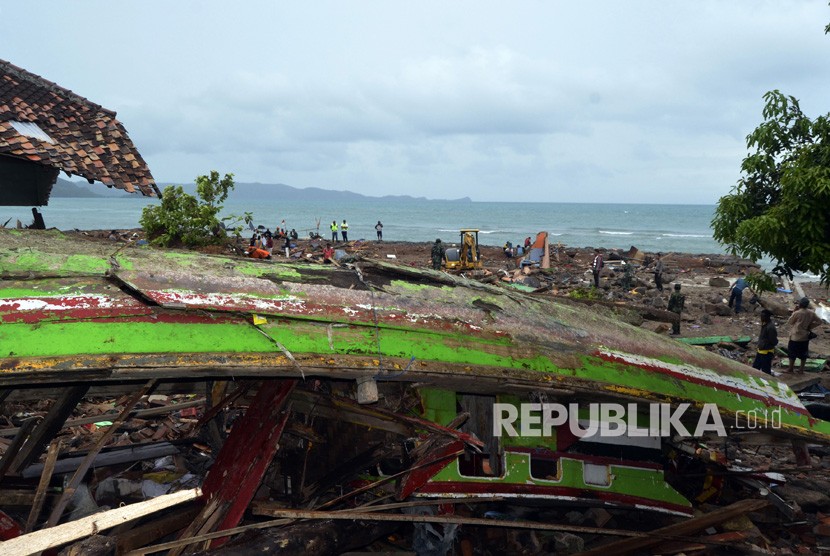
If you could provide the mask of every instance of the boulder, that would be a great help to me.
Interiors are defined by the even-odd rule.
[[[709,286],[714,287],[723,287],[727,288],[731,286],[730,281],[724,278],[718,276],[714,276],[709,279]]]
[[[726,305],[720,304],[716,304],[709,303],[705,304],[704,309],[707,314],[721,316],[729,316],[733,314],[733,310]]]
[[[540,280],[534,276],[530,275],[521,278],[518,282],[526,286],[534,288],[539,288],[542,284]]]
[[[664,334],[670,330],[671,326],[665,323],[660,323],[655,327],[654,332],[657,334]]]
[[[634,246],[631,246],[629,250],[622,255],[628,260],[637,262],[641,264],[645,261],[645,254]]]
[[[763,308],[772,312],[775,317],[784,318],[791,316],[791,309],[790,307],[765,297],[759,297],[758,302]]]

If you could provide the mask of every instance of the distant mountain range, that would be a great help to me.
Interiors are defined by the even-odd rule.
[[[426,197],[415,197],[403,195],[368,196],[348,191],[341,191],[329,190],[315,187],[303,188],[297,188],[284,184],[237,183],[231,195],[234,199],[243,200],[256,200],[265,197],[282,200],[301,201],[319,201],[334,202],[357,201],[396,200],[426,200]],[[130,194],[118,189],[107,187],[99,183],[90,184],[58,178],[51,194],[51,198],[79,197],[83,198],[98,197],[130,197]],[[162,190],[169,185],[182,185],[184,190],[191,194],[195,193],[195,183],[183,184],[160,183],[158,187]],[[448,202],[472,202],[469,197],[454,199]]]

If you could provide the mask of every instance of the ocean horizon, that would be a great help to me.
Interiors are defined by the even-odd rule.
[[[284,219],[288,229],[294,228],[303,237],[317,230],[325,237],[330,237],[331,220],[348,220],[350,239],[376,239],[374,225],[382,220],[384,239],[392,241],[433,241],[438,238],[451,243],[457,241],[460,228],[479,228],[481,244],[500,246],[509,241],[515,244],[540,231],[548,231],[552,243],[572,247],[600,247],[612,249],[627,249],[633,246],[648,252],[680,252],[698,254],[725,254],[725,249],[713,239],[710,225],[716,205],[687,205],[584,203],[469,202],[416,199],[394,199],[368,198],[357,201],[329,203],[322,201],[282,201],[272,198],[255,200],[234,198],[233,193],[224,204],[223,216],[241,216],[246,212],[253,213],[255,224],[274,229]],[[138,228],[142,209],[159,201],[152,198],[109,197],[105,198],[53,198],[49,205],[41,208],[47,226],[63,230],[120,229]],[[26,224],[32,221],[30,207],[1,207],[0,224],[10,218],[9,226],[14,226],[17,219]]]

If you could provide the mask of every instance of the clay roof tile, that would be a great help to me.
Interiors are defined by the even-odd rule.
[[[108,110],[89,100],[44,78],[26,71],[4,60],[0,60],[0,155],[14,156],[47,164],[91,180],[100,181],[128,191],[139,189],[144,195],[154,195],[159,191],[147,165],[129,138],[122,124],[116,119],[114,111]],[[10,126],[2,123],[9,120],[34,123],[55,142],[53,143],[24,136]],[[108,163],[98,157],[108,152],[130,155],[133,168],[125,168],[117,157],[107,157]]]

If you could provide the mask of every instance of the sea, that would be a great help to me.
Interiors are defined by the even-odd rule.
[[[331,203],[327,202],[281,201],[276,199],[236,200],[231,196],[224,204],[223,216],[232,217],[252,212],[255,225],[262,225],[273,230],[284,220],[288,229],[294,228],[303,238],[316,231],[329,238],[331,221],[349,221],[349,240],[377,238],[374,227],[379,220],[383,223],[383,239],[391,241],[431,242],[438,238],[447,243],[457,242],[461,228],[480,229],[480,244],[501,246],[509,241],[516,244],[540,231],[548,231],[551,243],[572,247],[602,247],[612,249],[627,249],[633,246],[648,252],[680,252],[696,254],[725,254],[725,249],[713,239],[710,225],[715,209],[715,205],[668,205],[644,204],[479,202],[381,198]],[[138,228],[142,208],[160,201],[141,197],[111,198],[51,198],[49,205],[41,208],[46,225],[63,230],[120,229]],[[29,207],[0,207],[0,224],[11,218],[8,226],[14,226],[18,218],[27,225],[33,220]]]

